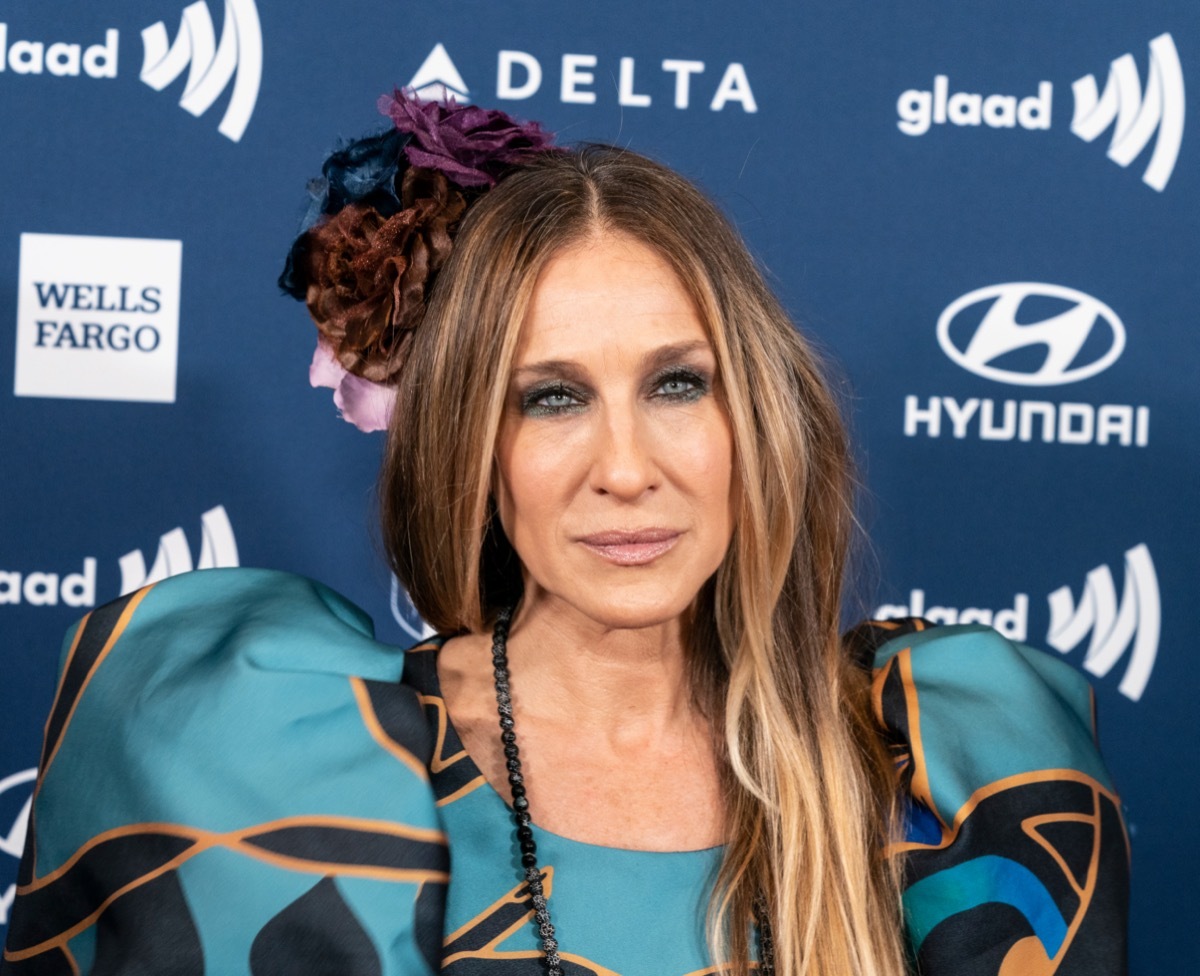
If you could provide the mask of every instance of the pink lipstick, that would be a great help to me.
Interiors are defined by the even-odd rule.
[[[592,551],[616,565],[631,566],[648,564],[663,555],[673,547],[681,534],[675,530],[653,528],[634,531],[608,531],[582,537],[577,540]]]

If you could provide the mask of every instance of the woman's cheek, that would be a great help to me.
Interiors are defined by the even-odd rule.
[[[572,425],[527,421],[503,444],[500,465],[509,498],[508,511],[501,514],[509,521],[533,518],[544,519],[553,509],[572,477],[572,466],[578,467],[582,457],[578,434],[570,429]]]
[[[697,405],[698,409],[689,416],[679,418],[664,430],[661,440],[664,453],[672,458],[675,469],[686,473],[688,480],[698,482],[695,487],[703,489],[720,490],[723,486],[726,492],[731,481],[732,438],[730,428],[723,414],[716,405],[710,402]]]

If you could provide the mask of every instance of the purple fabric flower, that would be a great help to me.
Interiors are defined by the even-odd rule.
[[[415,166],[438,170],[462,187],[491,187],[509,165],[519,163],[528,153],[549,147],[554,137],[535,122],[521,123],[501,111],[447,102],[423,102],[409,90],[397,88],[393,94],[380,96],[378,110],[392,119],[398,131],[412,135],[412,141],[404,150],[410,163]]]
[[[332,347],[322,338],[317,345],[309,371],[310,385],[314,387],[326,387],[334,390],[334,402],[342,418],[364,432],[387,430],[396,396],[395,388],[369,381],[346,371],[335,358]]]

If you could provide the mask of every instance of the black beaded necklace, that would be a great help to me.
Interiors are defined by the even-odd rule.
[[[516,738],[509,680],[507,653],[507,638],[512,615],[512,607],[500,610],[493,632],[492,649],[495,687],[501,737],[512,798],[516,835],[536,924],[541,940],[548,976],[562,976],[561,959],[554,927],[549,914],[541,873],[537,865],[536,846]],[[760,958],[759,971],[762,976],[774,976],[774,947],[764,899],[760,895],[755,904],[755,913],[760,935]]]
[[[495,686],[501,736],[512,797],[516,834],[534,913],[534,920],[538,928],[549,976],[562,976],[561,961],[544,893],[542,877],[537,865],[536,846],[531,827],[531,821],[516,740],[510,692],[506,642],[512,611],[510,607],[501,611],[494,628],[492,648]]]

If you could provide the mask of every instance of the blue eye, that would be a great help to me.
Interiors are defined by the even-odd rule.
[[[670,400],[689,402],[696,400],[708,392],[709,384],[705,378],[690,370],[674,369],[656,378],[654,395]]]
[[[569,406],[574,402],[574,398],[564,391],[557,391],[548,393],[539,398],[538,402],[542,405],[554,409],[561,409]]]
[[[521,399],[522,412],[530,416],[550,416],[565,413],[583,406],[583,397],[561,384],[556,384],[551,386],[535,388],[524,395]]]

